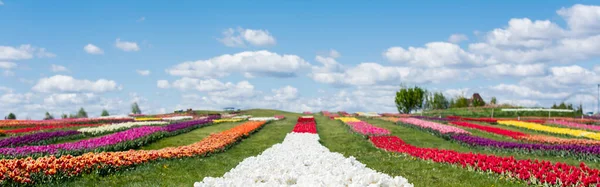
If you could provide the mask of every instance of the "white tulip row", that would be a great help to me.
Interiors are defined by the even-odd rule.
[[[166,117],[161,119],[167,121],[172,121],[187,120],[193,119],[193,116],[174,116],[172,117]]]
[[[141,126],[160,125],[164,125],[168,124],[168,122],[160,121],[144,121],[142,122],[129,122],[112,124],[104,125],[97,127],[90,127],[78,129],[79,132],[85,133],[93,135],[106,133],[111,132],[119,131],[127,129],[134,127]]]
[[[279,120],[278,118],[272,117],[254,117],[247,119],[250,121],[268,121],[275,120]]]
[[[218,178],[206,177],[203,181],[194,183],[194,187],[223,186],[316,186],[392,186],[412,187],[408,180],[400,176],[394,177],[373,170],[358,161],[353,157],[346,158],[340,153],[331,152],[325,147],[318,143],[319,137],[317,134],[302,133],[290,133],[285,138],[283,143],[272,146],[256,157],[248,157],[241,162],[234,168]]]
[[[253,117],[250,115],[241,115],[243,116],[239,116],[231,117],[234,119],[247,119]]]

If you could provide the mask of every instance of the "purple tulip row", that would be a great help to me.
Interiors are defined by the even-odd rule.
[[[102,147],[109,146],[124,142],[130,141],[147,136],[154,133],[161,132],[171,132],[191,127],[197,125],[207,124],[208,122],[213,121],[211,117],[206,119],[195,120],[176,123],[165,126],[148,126],[133,128],[128,130],[90,139],[82,140],[75,142],[48,145],[32,146],[26,146],[11,148],[0,148],[0,155],[20,156],[39,153],[52,154],[56,153],[61,150],[71,151],[76,150],[91,150]]]
[[[67,131],[42,132],[31,134],[24,135],[20,136],[16,136],[10,137],[0,140],[0,147],[10,147],[35,144],[43,141],[48,140],[55,138],[65,137],[79,134],[81,133],[75,130],[69,130]]]
[[[445,118],[436,117],[424,116],[412,116],[410,117],[424,120],[441,121],[455,121],[455,119]]]
[[[465,134],[455,134],[450,136],[450,138],[456,141],[461,142],[465,144],[473,146],[499,149],[508,150],[537,151],[541,151],[544,153],[551,154],[556,153],[560,155],[564,152],[574,155],[591,155],[595,158],[598,158],[600,155],[600,146],[578,145],[574,144],[554,145],[543,144],[529,143],[511,142],[499,141],[494,140]]]

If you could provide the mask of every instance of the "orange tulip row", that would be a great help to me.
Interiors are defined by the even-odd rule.
[[[68,178],[84,173],[89,173],[95,171],[100,172],[109,170],[113,171],[126,167],[161,159],[167,159],[200,156],[203,156],[215,152],[223,151],[229,146],[263,126],[267,122],[263,121],[250,121],[230,129],[216,134],[212,134],[200,141],[191,145],[175,147],[169,147],[157,150],[134,150],[118,152],[107,152],[95,153],[91,152],[80,156],[73,156],[69,155],[58,158],[52,156],[42,157],[35,159],[30,158],[20,159],[6,159],[0,160],[0,186],[10,185],[29,184],[44,182],[50,180]]]

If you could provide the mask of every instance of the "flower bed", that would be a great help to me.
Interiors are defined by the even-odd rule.
[[[492,155],[469,153],[462,153],[450,150],[442,150],[434,148],[421,148],[410,145],[406,143],[396,136],[381,136],[377,137],[370,137],[370,141],[377,147],[389,151],[407,154],[421,159],[439,163],[445,163],[459,166],[463,168],[484,173],[494,173],[505,177],[522,180],[534,185],[542,185],[544,184],[556,186],[587,186],[600,184],[600,171],[596,169],[592,169],[588,167],[583,163],[578,167],[559,162],[553,163],[547,161],[529,160],[517,160],[512,157],[503,157]]]
[[[301,133],[311,133],[315,134],[317,133],[316,124],[314,119],[311,115],[310,117],[303,116],[299,118],[292,132]]]
[[[24,146],[12,148],[0,148],[0,154],[4,157],[15,157],[32,156],[37,157],[49,154],[62,155],[73,154],[81,154],[88,151],[115,151],[124,150],[137,147],[168,136],[175,135],[170,133],[176,131],[181,130],[199,125],[206,125],[211,121],[207,119],[197,120],[177,123],[166,126],[147,126],[135,128],[120,132],[100,137],[72,142],[57,144],[34,146]]]
[[[120,131],[134,127],[143,126],[165,125],[169,123],[168,122],[158,121],[153,121],[149,122],[129,122],[114,124],[99,126],[100,127],[84,128],[83,128],[76,130],[85,134],[94,136],[113,132]]]
[[[239,122],[244,120],[246,119],[240,118],[227,118],[223,119],[219,119],[213,120],[213,123],[217,124],[216,123],[232,122]]]
[[[13,134],[22,133],[26,133],[40,131],[46,130],[59,129],[75,127],[91,127],[100,126],[104,124],[69,124],[67,125],[50,125],[34,127],[22,128],[16,129],[6,130],[5,129],[6,133]]]
[[[391,132],[387,129],[374,126],[368,123],[352,117],[341,117],[339,118],[335,118],[345,123],[346,124],[355,132],[365,136],[378,136],[391,134]]]
[[[545,123],[552,124],[561,125],[567,127],[583,129],[598,131],[600,131],[600,126],[594,125],[589,125],[572,122],[564,121],[556,120],[558,121],[548,121]]]
[[[267,122],[262,121],[260,122],[247,122],[225,131],[211,135],[196,143],[187,146],[169,147],[157,150],[135,150],[116,152],[106,152],[96,153],[92,152],[77,156],[66,155],[59,158],[52,156],[41,157],[36,159],[29,158],[17,159],[0,159],[0,185],[5,186],[14,186],[26,184],[42,184],[45,182],[67,179],[85,173],[96,173],[100,174],[113,172],[121,168],[129,167],[161,159],[174,159],[187,157],[206,156],[210,153],[223,151],[240,139],[247,136],[261,127]]]
[[[0,147],[12,147],[26,145],[38,145],[47,144],[67,137],[71,137],[75,135],[81,135],[81,133],[77,131],[73,130],[67,131],[42,132],[30,134],[19,136],[14,136],[5,138],[0,140]],[[82,136],[77,136],[80,137]]]
[[[251,117],[253,118],[248,118],[249,121],[269,121],[276,120],[280,120],[279,118],[273,117]]]
[[[122,122],[133,121],[133,119],[129,118],[111,118],[107,119],[97,118],[78,118],[74,119],[66,119],[44,120],[0,120],[0,127],[4,128],[5,127],[21,127],[42,126],[46,126],[51,125],[56,126],[60,125],[79,124],[85,124],[108,123],[118,123]]]
[[[402,186],[406,187],[413,186],[408,180],[400,176],[394,177],[372,170],[356,160],[354,157],[345,158],[342,154],[331,152],[319,143],[319,136],[316,132],[302,133],[298,133],[294,132],[287,134],[283,142],[272,146],[257,156],[249,157],[240,162],[237,166],[218,178],[206,177],[200,182],[193,183],[195,187],[223,186],[388,186],[393,187]],[[308,121],[297,123],[295,129],[300,125],[302,126],[311,125],[315,127],[314,120],[307,122],[311,119],[299,119],[299,121]]]
[[[445,125],[438,123],[412,118],[401,118],[397,121],[402,124],[406,124],[425,129],[436,132],[442,134],[470,134],[470,132],[464,130],[456,127]]]
[[[454,121],[449,123],[457,126],[466,127],[474,129],[476,129],[490,133],[496,134],[498,135],[507,136],[515,139],[519,139],[524,136],[528,136],[529,135],[521,132],[520,132],[503,129],[495,127],[491,127],[475,124],[470,123],[461,121]]]
[[[136,116],[135,121],[162,121],[162,118],[152,117],[137,117]]]
[[[527,129],[533,130],[550,133],[566,135],[574,136],[579,137],[585,137],[590,139],[599,140],[600,140],[600,133],[581,130],[572,129],[555,127],[547,126],[539,124],[519,121],[498,121],[498,125],[499,124],[510,126],[514,126]]]
[[[171,117],[163,117],[162,120],[167,121],[175,121],[188,120],[192,120],[193,118],[193,116],[173,116]]]

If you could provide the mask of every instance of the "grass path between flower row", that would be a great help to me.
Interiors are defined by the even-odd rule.
[[[333,152],[338,152],[347,157],[352,156],[372,169],[394,176],[403,176],[416,186],[446,186],[451,187],[474,186],[525,186],[522,184],[518,184],[492,176],[468,171],[464,169],[455,167],[450,165],[434,163],[427,161],[419,160],[409,156],[384,151],[375,147],[366,139],[352,132],[340,122],[337,120],[331,120],[325,117],[317,115],[315,118],[317,122],[317,128],[322,144],[328,148]],[[372,124],[377,126],[387,128],[391,130],[402,138],[409,136],[409,139],[418,138],[426,144],[431,146],[442,145],[441,143],[429,141],[431,135],[412,129],[407,128],[393,129],[388,127],[393,126],[393,122],[386,122],[389,125]],[[370,119],[368,122],[373,123]],[[384,122],[378,119],[377,121]]]
[[[583,161],[568,157],[545,156],[525,153],[506,152],[502,152],[480,149],[467,147],[457,143],[449,141],[426,132],[394,124],[393,122],[389,122],[377,119],[363,119],[366,121],[376,126],[386,128],[392,131],[392,135],[398,136],[406,142],[412,145],[420,147],[424,147],[453,150],[461,152],[473,152],[487,154],[492,154],[500,156],[512,156],[517,159],[535,159],[546,160],[554,162],[562,162],[577,166]],[[600,163],[591,161],[584,161],[590,168],[600,168]],[[479,132],[472,135],[488,138],[496,136],[488,133]]]
[[[289,113],[271,110],[250,110],[247,114],[255,116],[270,116],[282,114],[286,116],[286,119],[272,122],[266,125],[259,131],[224,152],[201,158],[187,158],[175,160],[165,160],[143,165],[136,167],[132,170],[119,172],[106,176],[101,176],[94,174],[88,174],[74,180],[60,184],[61,187],[96,186],[127,186],[136,187],[159,186],[192,186],[194,182],[200,181],[206,176],[219,177],[234,167],[245,158],[257,155],[273,145],[282,142],[286,134],[291,132],[299,114]],[[222,123],[200,128],[184,134],[167,138],[144,147],[142,149],[156,149],[171,146],[187,145],[198,141],[212,132],[218,132],[226,130],[240,123]]]

